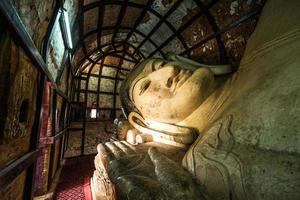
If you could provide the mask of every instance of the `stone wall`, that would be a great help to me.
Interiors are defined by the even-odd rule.
[[[30,145],[30,138],[34,121],[36,105],[38,78],[38,72],[36,68],[25,54],[21,47],[17,45],[11,37],[9,32],[6,31],[0,35],[0,100],[1,104],[0,113],[0,170],[4,167],[28,152]],[[24,172],[5,189],[1,193],[2,199],[22,199],[22,192],[26,173]]]
[[[47,31],[47,29],[54,11],[55,4],[55,0],[40,1],[32,0],[12,0],[12,2],[17,10],[19,15],[25,26],[27,31],[33,40],[38,49],[40,49],[42,45],[43,40]]]
[[[30,143],[33,125],[36,112],[36,101],[39,95],[37,89],[39,82],[39,76],[38,67],[34,65],[30,59],[12,36],[13,34],[7,28],[7,22],[4,21],[1,15],[0,22],[0,99],[1,104],[0,111],[0,170],[22,156],[30,150]],[[37,48],[41,53],[41,48],[47,32],[49,24],[53,15],[56,2],[55,0],[44,1],[26,0],[17,1],[11,0],[24,25],[26,30]],[[42,152],[43,156],[39,159],[38,165],[41,169],[39,178],[43,179],[43,184],[38,186],[40,191],[46,192],[48,188],[48,179],[51,150],[54,155],[53,166],[56,166],[59,161],[59,148],[61,141],[59,140],[52,146],[52,151],[49,145],[42,148]],[[26,171],[24,171],[5,188],[0,190],[1,199],[23,199],[23,194],[26,176]],[[58,80],[58,86],[63,92],[67,91],[68,68],[63,71],[60,82]],[[62,114],[64,105],[59,97],[58,100],[58,121]],[[77,4],[70,0],[65,3],[70,9]],[[48,122],[47,136],[51,135],[51,118]],[[74,23],[74,11],[69,11],[70,18]],[[53,167],[52,176],[56,173],[57,167]],[[58,122],[57,130],[61,128]]]
[[[4,190],[0,191],[1,199],[8,200],[22,200],[23,198],[24,187],[21,186],[25,185],[25,183],[26,171],[23,171],[20,175],[15,178]]]

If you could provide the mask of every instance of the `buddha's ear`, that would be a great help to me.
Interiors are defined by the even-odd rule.
[[[188,147],[187,146],[187,145],[177,142],[174,140],[173,136],[167,135],[166,133],[162,133],[158,131],[148,128],[147,124],[144,118],[139,114],[135,112],[131,112],[128,117],[128,120],[133,126],[135,128],[139,131],[143,133],[148,134],[152,136],[154,141],[162,143],[179,147],[184,148]]]
[[[180,147],[186,147],[186,145],[190,144],[195,141],[198,135],[197,134],[194,129],[189,128],[187,127],[183,127],[176,125],[157,122],[155,123],[152,121],[147,122],[140,114],[135,112],[131,112],[129,115],[128,119],[130,123],[135,128],[139,131],[146,134],[153,136],[154,141],[156,140],[160,142]]]
[[[131,125],[138,130],[142,132],[144,132],[146,128],[147,129],[148,129],[144,118],[138,113],[136,112],[131,112],[128,117],[128,120]]]

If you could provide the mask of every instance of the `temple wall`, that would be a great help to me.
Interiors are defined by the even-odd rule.
[[[0,39],[0,75],[1,73],[0,94],[1,109],[0,120],[0,169],[22,156],[29,151],[30,143],[30,138],[36,110],[36,104],[38,79],[38,71],[25,54],[21,47],[17,44],[14,41],[11,37],[9,31],[1,32]],[[9,186],[1,192],[1,196],[5,199],[22,199],[22,192],[26,173],[24,172]]]
[[[35,44],[38,49],[41,49],[43,40],[47,31],[47,29],[54,11],[55,4],[55,0],[40,1],[32,0],[13,0],[12,2],[14,5],[19,15],[25,26],[27,31],[31,37]]]
[[[25,185],[26,171],[24,171],[14,179],[5,189],[0,191],[1,198],[6,200],[23,200],[23,196],[24,188],[23,186]]]
[[[2,169],[30,151],[30,143],[33,125],[36,112],[36,101],[38,97],[37,88],[39,84],[38,77],[39,76],[38,67],[33,64],[31,60],[15,40],[4,22],[0,21],[0,100],[1,104],[0,113],[0,169]],[[40,52],[46,35],[49,24],[53,15],[56,2],[55,0],[45,1],[39,1],[27,0],[17,1],[13,0],[12,2],[24,25],[26,30],[37,48]],[[50,165],[50,155],[54,154],[52,178],[56,173],[59,160],[59,147],[61,142],[60,138],[52,147],[49,145],[44,146],[41,151],[42,155],[39,159],[37,167],[41,169],[39,176],[36,178],[38,186],[39,194],[48,191],[48,177]],[[1,199],[23,199],[23,194],[26,176],[26,171],[24,171],[5,188],[0,191]],[[58,80],[58,86],[62,92],[67,92],[68,68],[63,71],[60,82]],[[62,98],[58,98],[58,121],[63,110]],[[71,0],[66,2],[66,7],[71,8],[78,5]],[[51,136],[51,119],[48,122],[47,136]],[[74,11],[68,13],[73,24],[75,19]],[[49,104],[51,110],[52,103]]]

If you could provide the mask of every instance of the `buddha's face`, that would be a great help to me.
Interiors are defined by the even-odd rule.
[[[209,95],[213,88],[214,80],[212,72],[206,68],[201,68],[194,70],[188,69],[173,62],[166,63],[162,60],[153,64],[152,69],[155,70],[144,77],[139,77],[139,78],[132,87],[132,100],[143,116],[146,119],[169,123],[176,123],[183,120],[197,108],[205,99]]]

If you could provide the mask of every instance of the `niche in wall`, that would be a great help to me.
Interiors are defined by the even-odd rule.
[[[24,99],[22,102],[21,107],[20,105],[19,116],[19,123],[26,123],[28,121],[29,105],[30,107],[29,102],[29,100],[28,99]]]

